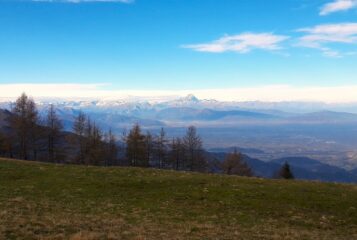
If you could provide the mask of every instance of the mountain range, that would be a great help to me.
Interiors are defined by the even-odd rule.
[[[353,123],[357,122],[357,114],[330,110],[326,104],[318,103],[308,103],[288,102],[274,103],[252,102],[222,102],[214,100],[201,100],[191,94],[190,95],[171,100],[146,100],[133,98],[125,100],[95,100],[91,99],[83,100],[43,99],[37,101],[41,112],[45,111],[49,104],[54,104],[57,108],[61,117],[66,121],[66,126],[70,125],[71,121],[80,110],[89,114],[103,126],[115,125],[114,128],[121,128],[132,124],[136,122],[148,127],[154,127],[186,125],[194,121],[196,125],[211,126],[242,124],[276,124],[309,123]],[[0,108],[10,108],[10,101],[4,101],[0,103]],[[308,108],[317,110],[312,112],[307,112]],[[305,112],[302,111],[303,106],[307,106]]]
[[[336,104],[297,102],[225,102],[209,99],[199,99],[191,94],[184,97],[177,97],[148,99],[132,97],[125,99],[46,99],[40,98],[36,100],[41,115],[44,116],[49,104],[54,104],[60,117],[64,121],[65,130],[71,130],[75,116],[81,111],[85,113],[100,126],[105,130],[112,129],[115,134],[120,135],[135,123],[139,123],[144,129],[157,133],[160,128],[165,127],[168,137],[182,136],[187,126],[194,125],[198,128],[207,148],[226,148],[232,146],[239,146],[244,149],[257,149],[257,151],[250,152],[249,155],[255,158],[268,160],[294,156],[303,156],[318,160],[328,164],[345,168],[349,170],[357,168],[357,115],[353,112],[344,112],[339,110],[355,108],[353,104]],[[11,109],[11,99],[0,99],[0,108]]]

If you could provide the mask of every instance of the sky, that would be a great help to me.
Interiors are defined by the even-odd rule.
[[[357,34],[357,0],[0,0],[0,97],[9,97],[17,95],[24,91],[33,96],[89,97],[135,95],[167,95],[192,93],[201,98],[214,98],[220,100],[251,100],[274,101],[293,100],[339,102],[357,102]]]

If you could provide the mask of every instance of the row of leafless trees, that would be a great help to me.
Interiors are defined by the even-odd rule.
[[[83,113],[81,111],[76,118],[73,127],[73,131],[75,134],[70,137],[69,141],[75,146],[77,150],[74,158],[74,162],[78,164],[95,165],[100,165],[111,166],[119,164],[118,157],[118,148],[117,141],[111,130],[108,131],[108,133],[104,133],[98,125]]]
[[[158,168],[166,168],[178,170],[203,171],[207,169],[207,161],[205,157],[205,152],[202,147],[202,140],[198,135],[195,127],[192,126],[187,129],[186,135],[182,138],[174,138],[170,140],[167,137],[163,128],[158,135],[154,135],[149,132],[143,134],[140,126],[136,123],[127,135],[124,135],[124,139],[126,143],[126,158],[129,165],[145,167],[150,166]]]
[[[128,133],[124,133],[121,140],[123,147],[119,150],[119,145],[117,140],[110,130],[107,134],[103,134],[100,128],[83,113],[79,113],[74,122],[73,131],[75,134],[75,140],[71,142],[78,146],[78,152],[74,162],[80,164],[109,165],[122,165],[142,167],[166,168],[179,170],[202,171],[206,169],[207,165],[201,139],[198,135],[195,127],[189,127],[186,134],[183,138],[174,138],[170,141],[167,137],[163,127],[157,136],[149,132],[144,133],[139,125],[136,123]]]
[[[45,158],[49,161],[54,162],[60,159],[63,159],[63,152],[59,151],[59,147],[60,143],[58,141],[62,132],[62,124],[57,115],[53,106],[51,105],[48,110],[45,118],[41,119],[38,112],[35,102],[25,94],[22,94],[16,101],[11,110],[11,114],[7,120],[9,124],[0,138],[0,151],[2,155],[6,155],[10,157],[14,157],[26,160],[42,160]]]
[[[36,160],[60,163],[70,163],[90,165],[112,166],[121,165],[143,167],[150,167],[190,171],[207,171],[209,166],[208,154],[203,150],[202,141],[195,127],[189,127],[182,138],[177,137],[169,139],[162,128],[158,135],[148,132],[144,133],[139,125],[135,124],[127,134],[123,134],[122,139],[117,140],[111,130],[104,133],[98,125],[81,111],[75,119],[72,133],[64,133],[62,122],[59,118],[53,105],[49,106],[44,117],[40,118],[35,102],[24,93],[17,100],[11,110],[11,115],[8,120],[9,124],[9,131],[0,137],[0,155],[28,160]],[[236,151],[227,155],[225,160],[220,165],[221,171],[227,174],[250,176],[254,175],[248,165],[244,162],[241,154]]]

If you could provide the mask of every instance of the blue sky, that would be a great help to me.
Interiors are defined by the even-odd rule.
[[[286,85],[297,88],[357,86],[357,1],[353,0],[138,0],[132,1],[100,0],[51,0],[32,1],[28,0],[0,0],[0,89],[9,84],[93,84],[102,90],[157,90],[161,91],[186,90],[251,88]],[[101,87],[95,84],[106,84]]]

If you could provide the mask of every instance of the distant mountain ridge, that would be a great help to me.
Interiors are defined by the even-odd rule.
[[[225,110],[239,109],[243,110],[270,111],[278,111],[290,113],[297,113],[299,114],[324,111],[343,112],[357,113],[357,102],[345,103],[332,103],[301,101],[281,101],[277,102],[261,101],[220,101],[213,99],[199,99],[193,93],[183,97],[177,96],[169,96],[141,97],[131,96],[116,98],[108,98],[99,96],[95,98],[81,98],[77,97],[67,98],[59,98],[55,97],[51,98],[46,98],[36,97],[37,103],[44,104],[52,103],[62,107],[67,106],[73,108],[82,108],[86,107],[93,108],[122,108],[137,107],[142,109],[145,108],[157,108],[180,107],[190,107],[207,108]],[[0,98],[0,108],[5,108],[3,107],[16,99],[14,98]]]
[[[185,122],[189,124],[194,121],[199,127],[200,123],[219,125],[249,123],[260,123],[264,124],[275,123],[287,124],[292,123],[321,123],[350,122],[357,123],[357,114],[327,110],[323,110],[325,105],[318,103],[312,103],[311,106],[322,106],[320,110],[306,113],[293,112],[294,107],[288,108],[292,106],[307,104],[307,103],[282,102],[278,103],[248,102],[223,102],[205,99],[201,100],[189,93],[186,97],[182,97],[175,99],[150,101],[141,99],[103,100],[80,100],[76,101],[72,100],[68,101],[51,99],[38,101],[40,112],[43,112],[50,104],[54,104],[59,111],[61,116],[68,125],[73,121],[73,116],[81,110],[87,113],[94,118],[103,126],[112,125],[114,120],[117,126],[123,127],[128,126],[134,123],[140,123],[145,127],[160,127],[172,124],[175,126],[178,122]],[[0,103],[0,108],[10,108],[10,102],[7,101]],[[287,111],[282,111],[279,106],[287,106]]]

